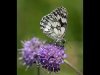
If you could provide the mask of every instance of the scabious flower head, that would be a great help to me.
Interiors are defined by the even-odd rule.
[[[62,59],[66,58],[66,55],[64,51],[65,50],[64,46],[58,45],[60,44],[56,44],[50,43],[52,44],[45,43],[45,42],[40,40],[37,38],[32,38],[32,39],[21,43],[23,43],[23,49],[22,47],[21,51],[22,49],[21,54],[22,52],[21,57],[25,65],[27,65],[29,67],[33,65],[34,64],[42,66],[42,68],[44,68],[51,72],[58,72],[60,69],[60,64],[63,64],[64,62],[64,60]]]
[[[60,64],[64,63],[63,59],[66,58],[66,54],[64,53],[64,49],[65,50],[63,46],[58,45],[54,44],[46,44],[42,46],[41,46],[39,50],[38,49],[39,58],[40,56],[39,60],[40,58],[40,62],[43,68],[44,68],[51,72],[58,72],[60,69]]]
[[[30,66],[35,63],[39,61],[37,61],[38,57],[37,51],[38,51],[40,47],[41,46],[45,43],[42,41],[41,41],[37,38],[32,38],[32,39],[21,43],[23,43],[23,48],[20,50],[22,50],[22,54],[21,57],[24,62],[25,65]]]

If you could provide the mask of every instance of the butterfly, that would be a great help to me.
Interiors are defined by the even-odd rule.
[[[50,13],[47,15],[43,16],[40,22],[40,28],[43,32],[44,33],[49,37],[56,41],[56,42],[60,42],[64,41],[65,31],[66,33],[67,21],[67,16],[68,14],[66,8],[65,9],[62,5],[61,7],[59,7],[55,9]]]

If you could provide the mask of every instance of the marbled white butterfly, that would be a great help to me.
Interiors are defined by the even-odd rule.
[[[44,33],[48,36],[53,39],[57,42],[61,42],[65,40],[64,39],[67,23],[67,16],[68,14],[66,8],[62,7],[59,7],[57,8],[47,15],[42,18],[40,22],[40,29],[44,30],[43,31],[43,33]]]

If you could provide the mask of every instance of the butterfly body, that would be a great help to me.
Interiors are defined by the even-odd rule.
[[[65,8],[63,7],[59,7],[54,10],[49,14],[43,17],[40,22],[40,29],[44,30],[43,31],[43,33],[44,33],[48,36],[53,39],[57,42],[59,42],[63,40],[64,40],[65,33],[67,24],[67,12]]]

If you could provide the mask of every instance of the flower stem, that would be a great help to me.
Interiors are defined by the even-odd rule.
[[[79,74],[77,75],[83,75],[78,69],[71,64],[66,60],[63,61],[68,65],[75,71]]]
[[[40,66],[37,66],[37,75],[40,75]]]

